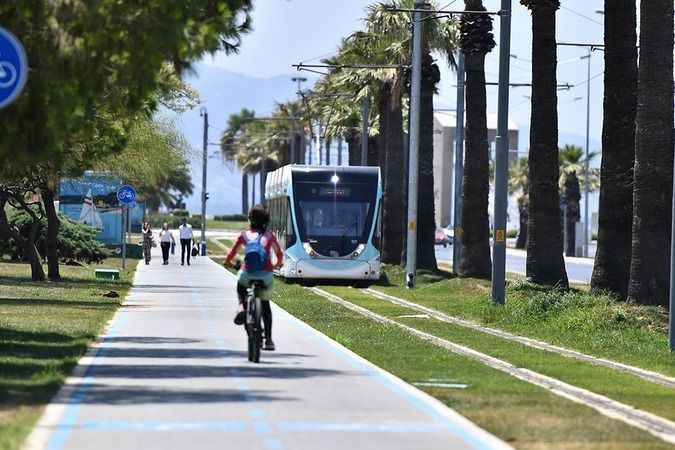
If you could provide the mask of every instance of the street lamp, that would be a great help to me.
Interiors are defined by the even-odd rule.
[[[208,144],[208,129],[209,125],[208,120],[208,112],[205,106],[200,108],[200,117],[203,117],[203,174],[202,178],[201,213],[202,220],[201,221],[201,232],[200,253],[202,256],[206,256],[206,202],[208,199],[208,194],[206,190],[207,184],[207,178]]]

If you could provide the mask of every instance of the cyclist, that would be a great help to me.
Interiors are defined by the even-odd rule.
[[[269,300],[273,283],[273,270],[282,266],[283,262],[283,252],[274,234],[266,229],[270,220],[270,216],[264,205],[257,205],[250,210],[248,215],[249,229],[242,232],[226,257],[225,265],[230,265],[241,247],[245,248],[246,253],[243,264],[238,274],[237,290],[239,301],[239,311],[235,317],[234,322],[238,325],[244,325],[246,318],[245,310],[247,290],[251,282],[257,280],[262,281],[264,288],[261,294],[262,316],[265,340],[263,349],[273,351],[275,347],[272,338],[272,315]],[[271,253],[273,250],[276,262],[272,263]]]

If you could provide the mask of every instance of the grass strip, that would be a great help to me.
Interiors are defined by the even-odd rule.
[[[420,386],[423,390],[459,412],[483,428],[520,449],[659,449],[672,447],[645,432],[600,415],[592,409],[558,397],[545,390],[490,368],[468,358],[459,356],[412,336],[395,326],[379,324],[345,308],[327,301],[301,287],[278,282],[275,288],[274,301],[292,314],[368,360],[412,384],[441,380],[447,384],[467,384],[466,389]]]
[[[490,288],[489,281],[469,278],[455,278],[444,272],[418,275],[416,289],[408,290],[403,287],[403,271],[396,267],[388,267],[384,270],[388,279],[375,288],[381,291],[450,315],[578,351],[583,353],[632,365],[675,377],[675,354],[668,352],[667,331],[667,314],[663,308],[634,305],[616,301],[614,297],[604,294],[593,294],[575,289],[565,292],[547,287],[536,286],[523,280],[509,283],[506,306],[493,305],[489,297]]]
[[[49,402],[85,352],[88,346],[99,334],[121,304],[131,286],[137,260],[127,260],[127,270],[121,270],[121,259],[108,259],[102,265],[77,267],[61,266],[63,281],[56,283],[49,282],[37,283],[30,280],[30,270],[26,265],[0,262],[0,450],[17,450],[40,416],[43,406]],[[120,269],[121,280],[116,281],[96,279],[93,272],[98,268]]]
[[[429,318],[400,317],[411,315],[414,310],[377,299],[356,289],[327,287],[323,289],[346,300],[386,317],[436,336],[473,349],[510,363],[518,367],[526,368],[570,384],[610,398],[617,401],[671,420],[675,420],[675,389],[651,383],[626,373],[564,357],[560,355],[528,347],[522,344],[513,342],[455,325]]]

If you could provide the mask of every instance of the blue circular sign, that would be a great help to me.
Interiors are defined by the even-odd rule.
[[[136,192],[133,187],[128,185],[124,185],[119,188],[117,192],[117,197],[120,203],[124,205],[129,205],[135,203],[136,197]]]
[[[0,26],[0,109],[8,105],[16,99],[23,89],[27,80],[28,72],[28,60],[23,46],[19,40],[11,33]]]

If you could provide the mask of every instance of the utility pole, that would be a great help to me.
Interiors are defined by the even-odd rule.
[[[494,303],[505,304],[505,273],[506,251],[506,231],[508,196],[508,162],[509,144],[508,127],[509,105],[510,59],[511,33],[511,0],[501,0],[500,31],[500,53],[499,76],[498,109],[498,130],[496,140],[495,186],[494,225],[492,287],[492,297]]]
[[[458,58],[457,73],[457,98],[455,140],[454,189],[453,245],[453,273],[458,275],[461,256],[461,240],[463,231],[461,218],[463,187],[464,155],[464,121],[465,99],[465,60],[463,51],[460,49]]]
[[[584,233],[583,254],[584,258],[589,256],[589,180],[590,175],[589,173],[590,121],[590,100],[591,88],[590,84],[591,80],[591,63],[592,47],[589,47],[587,56],[586,57],[588,61],[587,70],[587,94],[586,129],[586,145],[585,152],[584,175]]]
[[[369,95],[365,95],[362,101],[362,122],[361,145],[361,165],[366,167],[368,159],[368,149],[369,127],[370,101]]]
[[[206,190],[207,184],[207,169],[208,129],[209,125],[208,120],[208,113],[206,107],[201,107],[200,116],[204,117],[203,128],[203,166],[202,189],[202,202],[201,215],[202,219],[201,224],[201,240],[200,247],[202,256],[206,256],[206,202],[208,198],[208,194]]]
[[[305,164],[304,157],[304,132],[303,132],[299,143],[296,141],[295,136],[292,140],[291,157],[291,164],[298,163]],[[308,78],[302,77],[292,77],[293,82],[297,83],[297,94],[301,96],[302,90],[302,83],[306,82]],[[301,132],[301,128],[296,118],[293,122],[295,130],[299,135]]]
[[[428,9],[429,4],[416,0],[414,5],[412,38],[413,42],[412,57],[412,74],[409,118],[410,122],[408,180],[408,198],[406,254],[406,287],[410,289],[414,288],[417,261],[417,218],[418,196],[418,160],[420,124],[421,89],[422,43],[423,25],[421,9]]]

